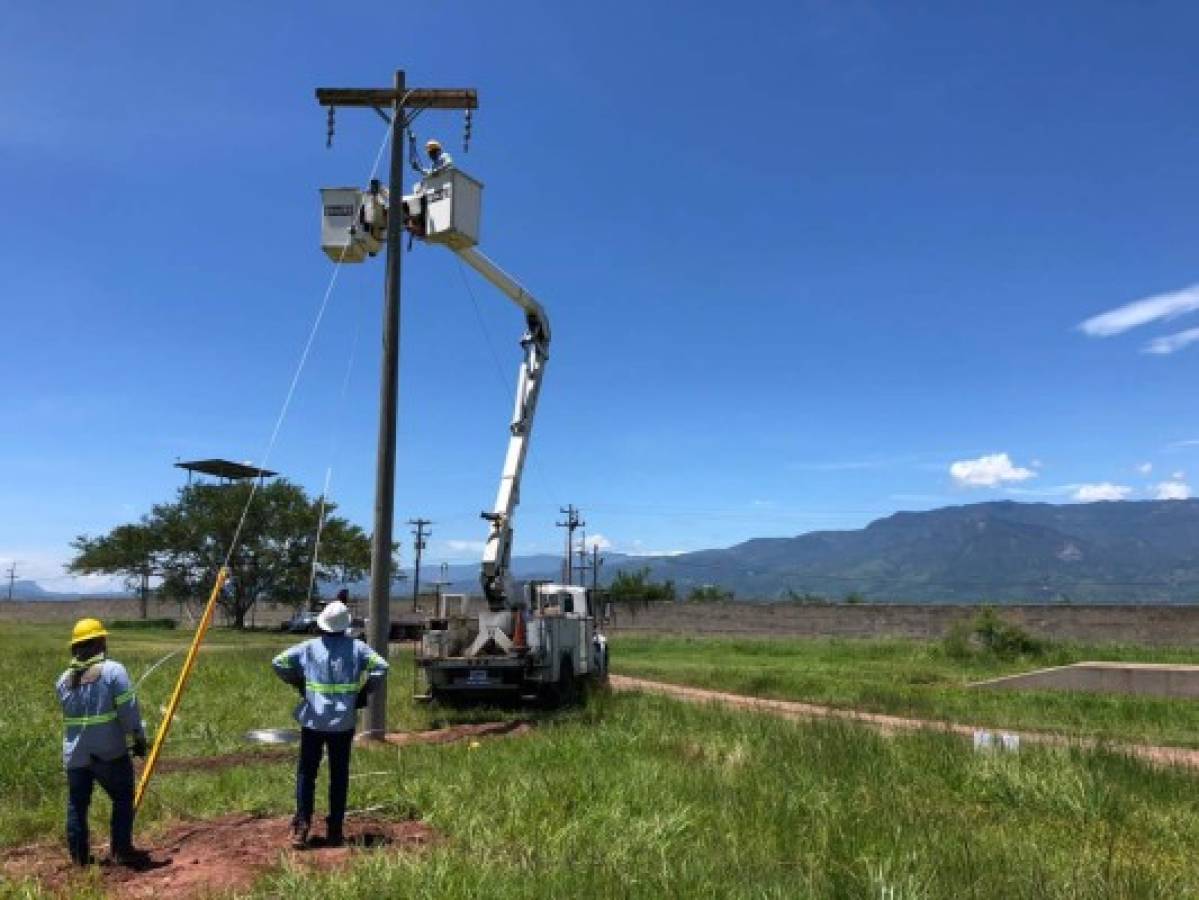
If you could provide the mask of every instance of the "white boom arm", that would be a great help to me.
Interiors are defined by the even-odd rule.
[[[515,598],[508,597],[513,517],[520,498],[520,486],[550,341],[550,327],[544,308],[520,284],[473,247],[453,247],[456,254],[521,308],[525,314],[527,330],[520,342],[525,354],[519,371],[513,418],[510,427],[510,437],[496,500],[492,511],[481,514],[490,522],[490,530],[483,554],[481,584],[490,609],[497,610],[515,606]]]

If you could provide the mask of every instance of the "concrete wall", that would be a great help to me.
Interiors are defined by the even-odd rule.
[[[617,609],[617,631],[630,631],[703,634],[737,634],[753,636],[900,637],[931,639],[943,637],[954,621],[973,619],[980,610],[979,606],[906,604],[814,605],[785,604],[707,603],[659,605],[630,614],[622,607]],[[1199,606],[1083,605],[1058,605],[997,607],[1002,617],[1037,635],[1055,639],[1091,642],[1124,642],[1154,645],[1189,645],[1199,643]]]
[[[979,606],[902,604],[820,605],[733,603],[659,604],[632,614],[619,606],[614,632],[629,631],[682,634],[723,634],[757,636],[813,636],[858,638],[890,636],[935,639],[943,636],[954,621],[972,619],[979,613]],[[1058,605],[997,607],[1002,616],[1034,634],[1054,639],[1093,642],[1123,642],[1154,645],[1199,645],[1199,606]],[[63,602],[0,602],[0,624],[22,621],[71,622],[84,616],[97,616],[103,619],[138,617],[136,600]],[[257,611],[257,625],[270,627],[286,618],[291,610],[263,608]],[[179,605],[150,603],[150,616],[179,618]],[[394,598],[393,616],[410,610],[410,599]],[[186,628],[189,621],[185,615],[179,624]]]

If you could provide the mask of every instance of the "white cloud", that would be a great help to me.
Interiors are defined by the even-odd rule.
[[[1132,492],[1132,488],[1127,486],[1113,484],[1109,482],[1085,484],[1077,485],[1072,497],[1075,501],[1086,502],[1123,500]]]
[[[599,533],[586,535],[585,546],[589,551],[593,548],[597,548],[601,551],[610,550],[613,545],[610,539]]]
[[[1178,351],[1199,340],[1199,328],[1192,328],[1151,340],[1142,348],[1142,352],[1154,355],[1168,355]]]
[[[1145,462],[1136,467],[1138,472],[1143,475],[1149,475],[1152,471],[1154,465],[1150,462]]]
[[[447,549],[450,553],[455,553],[476,555],[482,553],[485,547],[485,541],[474,540],[448,539],[444,542]]]
[[[1180,470],[1172,472],[1171,479],[1175,481],[1184,481],[1186,476],[1184,471]]]
[[[644,556],[648,557],[661,556],[665,557],[672,556],[676,556],[690,551],[682,549],[671,549],[667,550],[657,549],[650,549],[640,540],[635,539],[629,545],[618,548],[618,552],[624,553],[634,556]]]
[[[1031,469],[1015,466],[1006,452],[980,456],[976,459],[956,461],[950,465],[950,473],[954,480],[963,486],[980,487],[989,487],[1009,482],[1018,482],[1037,476]]]
[[[1085,334],[1095,337],[1106,337],[1122,333],[1132,328],[1161,319],[1171,319],[1199,308],[1199,283],[1178,291],[1146,297],[1087,319],[1078,326]]]
[[[1190,498],[1190,490],[1189,485],[1184,482],[1178,481],[1166,481],[1159,483],[1156,487],[1156,492],[1155,497],[1159,500],[1184,500]]]

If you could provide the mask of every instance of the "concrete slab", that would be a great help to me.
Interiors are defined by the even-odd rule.
[[[1086,661],[1066,666],[1054,667],[973,683],[971,687],[1002,690],[1053,690],[1155,696],[1175,698],[1199,698],[1199,665],[1162,664]]]

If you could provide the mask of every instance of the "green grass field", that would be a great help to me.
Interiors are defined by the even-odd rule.
[[[943,643],[902,640],[675,638],[622,636],[613,669],[622,674],[770,698],[799,700],[846,708],[1002,728],[1053,731],[1119,741],[1199,747],[1199,702],[1160,698],[1039,691],[1011,692],[970,689],[971,682],[1042,667],[1086,660],[1195,663],[1198,655],[1184,650],[1115,645],[1054,645],[1037,655],[1007,660],[981,653],[958,659],[948,653]]]
[[[1178,897],[1199,895],[1199,828],[1195,778],[1181,772],[1157,771],[1105,751],[1030,747],[1015,755],[976,755],[963,741],[931,734],[886,738],[842,722],[797,725],[761,715],[682,705],[664,698],[599,694],[586,709],[546,716],[529,736],[467,744],[357,750],[355,773],[379,773],[352,781],[351,808],[382,806],[400,816],[417,815],[444,833],[444,842],[416,855],[364,855],[349,871],[316,876],[282,868],[261,878],[256,895],[297,897],[698,897],[1029,898]],[[0,675],[8,687],[0,718],[0,845],[60,839],[65,789],[58,756],[60,723],[51,684],[67,660],[60,629],[4,627],[0,634]],[[204,655],[165,756],[175,758],[244,749],[240,734],[253,727],[288,726],[292,694],[269,673],[268,662],[285,638],[218,632]],[[293,773],[287,763],[268,762],[224,771],[165,774],[156,780],[137,827],[146,845],[169,823],[240,811],[290,813]],[[664,677],[685,672],[687,655],[714,680],[711,646],[619,638],[612,651],[621,669]],[[946,670],[909,648],[868,645],[858,663],[882,684],[889,667],[898,685],[919,671],[931,676]],[[186,639],[184,633],[116,633],[110,648],[135,677]],[[397,657],[391,684],[391,714],[396,727],[426,727],[443,718],[494,718],[492,711],[446,716],[409,703],[410,667]],[[147,717],[156,720],[179,664],[176,658],[148,677],[140,692]],[[793,665],[854,667],[852,648],[821,648],[791,647]],[[720,650],[748,671],[752,654],[735,642]],[[760,648],[758,659],[780,679],[786,663]],[[0,895],[35,895],[30,885],[5,885]],[[861,683],[839,695],[845,703],[869,693]],[[92,811],[97,826],[107,817],[101,800]]]

